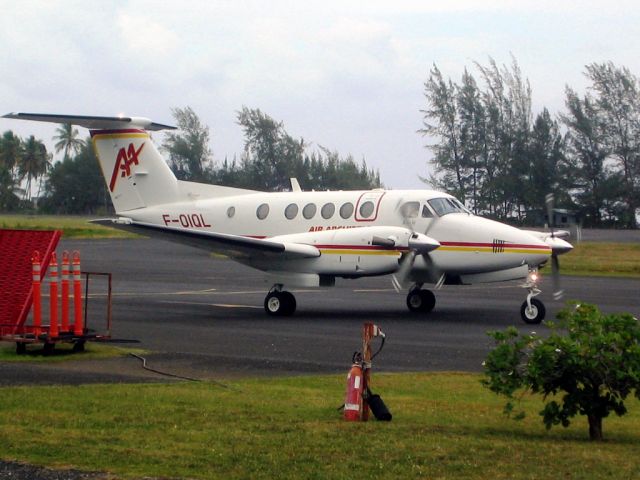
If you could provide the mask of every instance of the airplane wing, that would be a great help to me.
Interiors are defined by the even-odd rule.
[[[221,253],[238,260],[253,258],[261,256],[276,255],[284,259],[320,257],[321,253],[317,248],[307,244],[288,242],[280,242],[228,234],[182,229],[138,222],[133,221],[127,218],[112,219],[100,219],[90,221],[93,223],[170,241],[213,252]]]

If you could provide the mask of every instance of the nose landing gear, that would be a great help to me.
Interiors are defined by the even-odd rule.
[[[538,324],[545,318],[546,310],[542,301],[533,298],[541,293],[541,290],[537,288],[538,273],[536,269],[530,271],[526,283],[521,286],[527,289],[528,293],[526,300],[522,303],[520,311],[522,320],[528,324]]]
[[[407,306],[411,312],[427,313],[433,310],[436,302],[435,295],[429,290],[421,289],[422,284],[416,284],[408,293],[406,301]]]

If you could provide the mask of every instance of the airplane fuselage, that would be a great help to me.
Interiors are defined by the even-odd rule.
[[[271,259],[248,258],[243,262],[265,271],[290,271],[352,277],[387,274],[397,270],[399,259],[406,249],[372,245],[372,238],[399,235],[406,230],[426,234],[442,245],[429,254],[433,264],[427,265],[422,257],[416,259],[412,275],[426,282],[435,281],[443,271],[451,278],[480,280],[479,274],[493,273],[496,281],[526,276],[528,268],[544,263],[552,252],[549,246],[525,231],[471,214],[461,206],[456,210],[449,204],[450,212],[436,211],[440,202],[454,197],[431,190],[370,190],[365,191],[343,191],[258,193],[173,203],[123,212],[129,218],[137,222],[178,229],[207,231],[261,239],[282,240],[315,246],[322,254],[317,258],[279,261]]]

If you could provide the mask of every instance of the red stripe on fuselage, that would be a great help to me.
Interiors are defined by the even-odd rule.
[[[474,247],[487,247],[491,248],[496,244],[492,243],[486,243],[464,242],[445,242],[444,241],[440,242],[442,246]],[[536,249],[547,250],[551,247],[544,245],[515,244],[513,243],[506,243],[501,245],[502,247],[507,248],[519,248]]]

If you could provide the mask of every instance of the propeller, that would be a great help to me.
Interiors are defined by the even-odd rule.
[[[403,216],[405,221],[403,222],[407,227],[411,233],[407,241],[408,252],[403,256],[398,269],[392,276],[392,283],[395,289],[398,293],[410,286],[409,277],[417,256],[422,255],[426,262],[431,264],[429,253],[434,250],[440,247],[440,243],[427,235],[429,231],[435,222],[435,218],[430,224],[424,234],[415,232],[414,225],[416,224],[410,220],[408,215],[409,211],[402,211]]]
[[[410,282],[408,282],[410,274],[417,256],[422,255],[428,263],[430,260],[429,253],[434,250],[440,247],[440,243],[436,240],[423,234],[412,232],[408,240],[407,245],[409,250],[401,260],[399,268],[392,277],[392,282],[395,289],[399,292],[407,287]]]
[[[558,300],[562,299],[564,295],[564,291],[561,287],[560,282],[560,269],[558,255],[569,251],[573,248],[572,245],[560,238],[561,235],[556,235],[554,228],[554,203],[555,199],[553,193],[550,193],[545,196],[545,203],[547,211],[548,225],[550,232],[550,236],[546,241],[552,248],[551,262],[552,282],[553,296],[554,300]],[[566,234],[568,232],[560,232]]]

